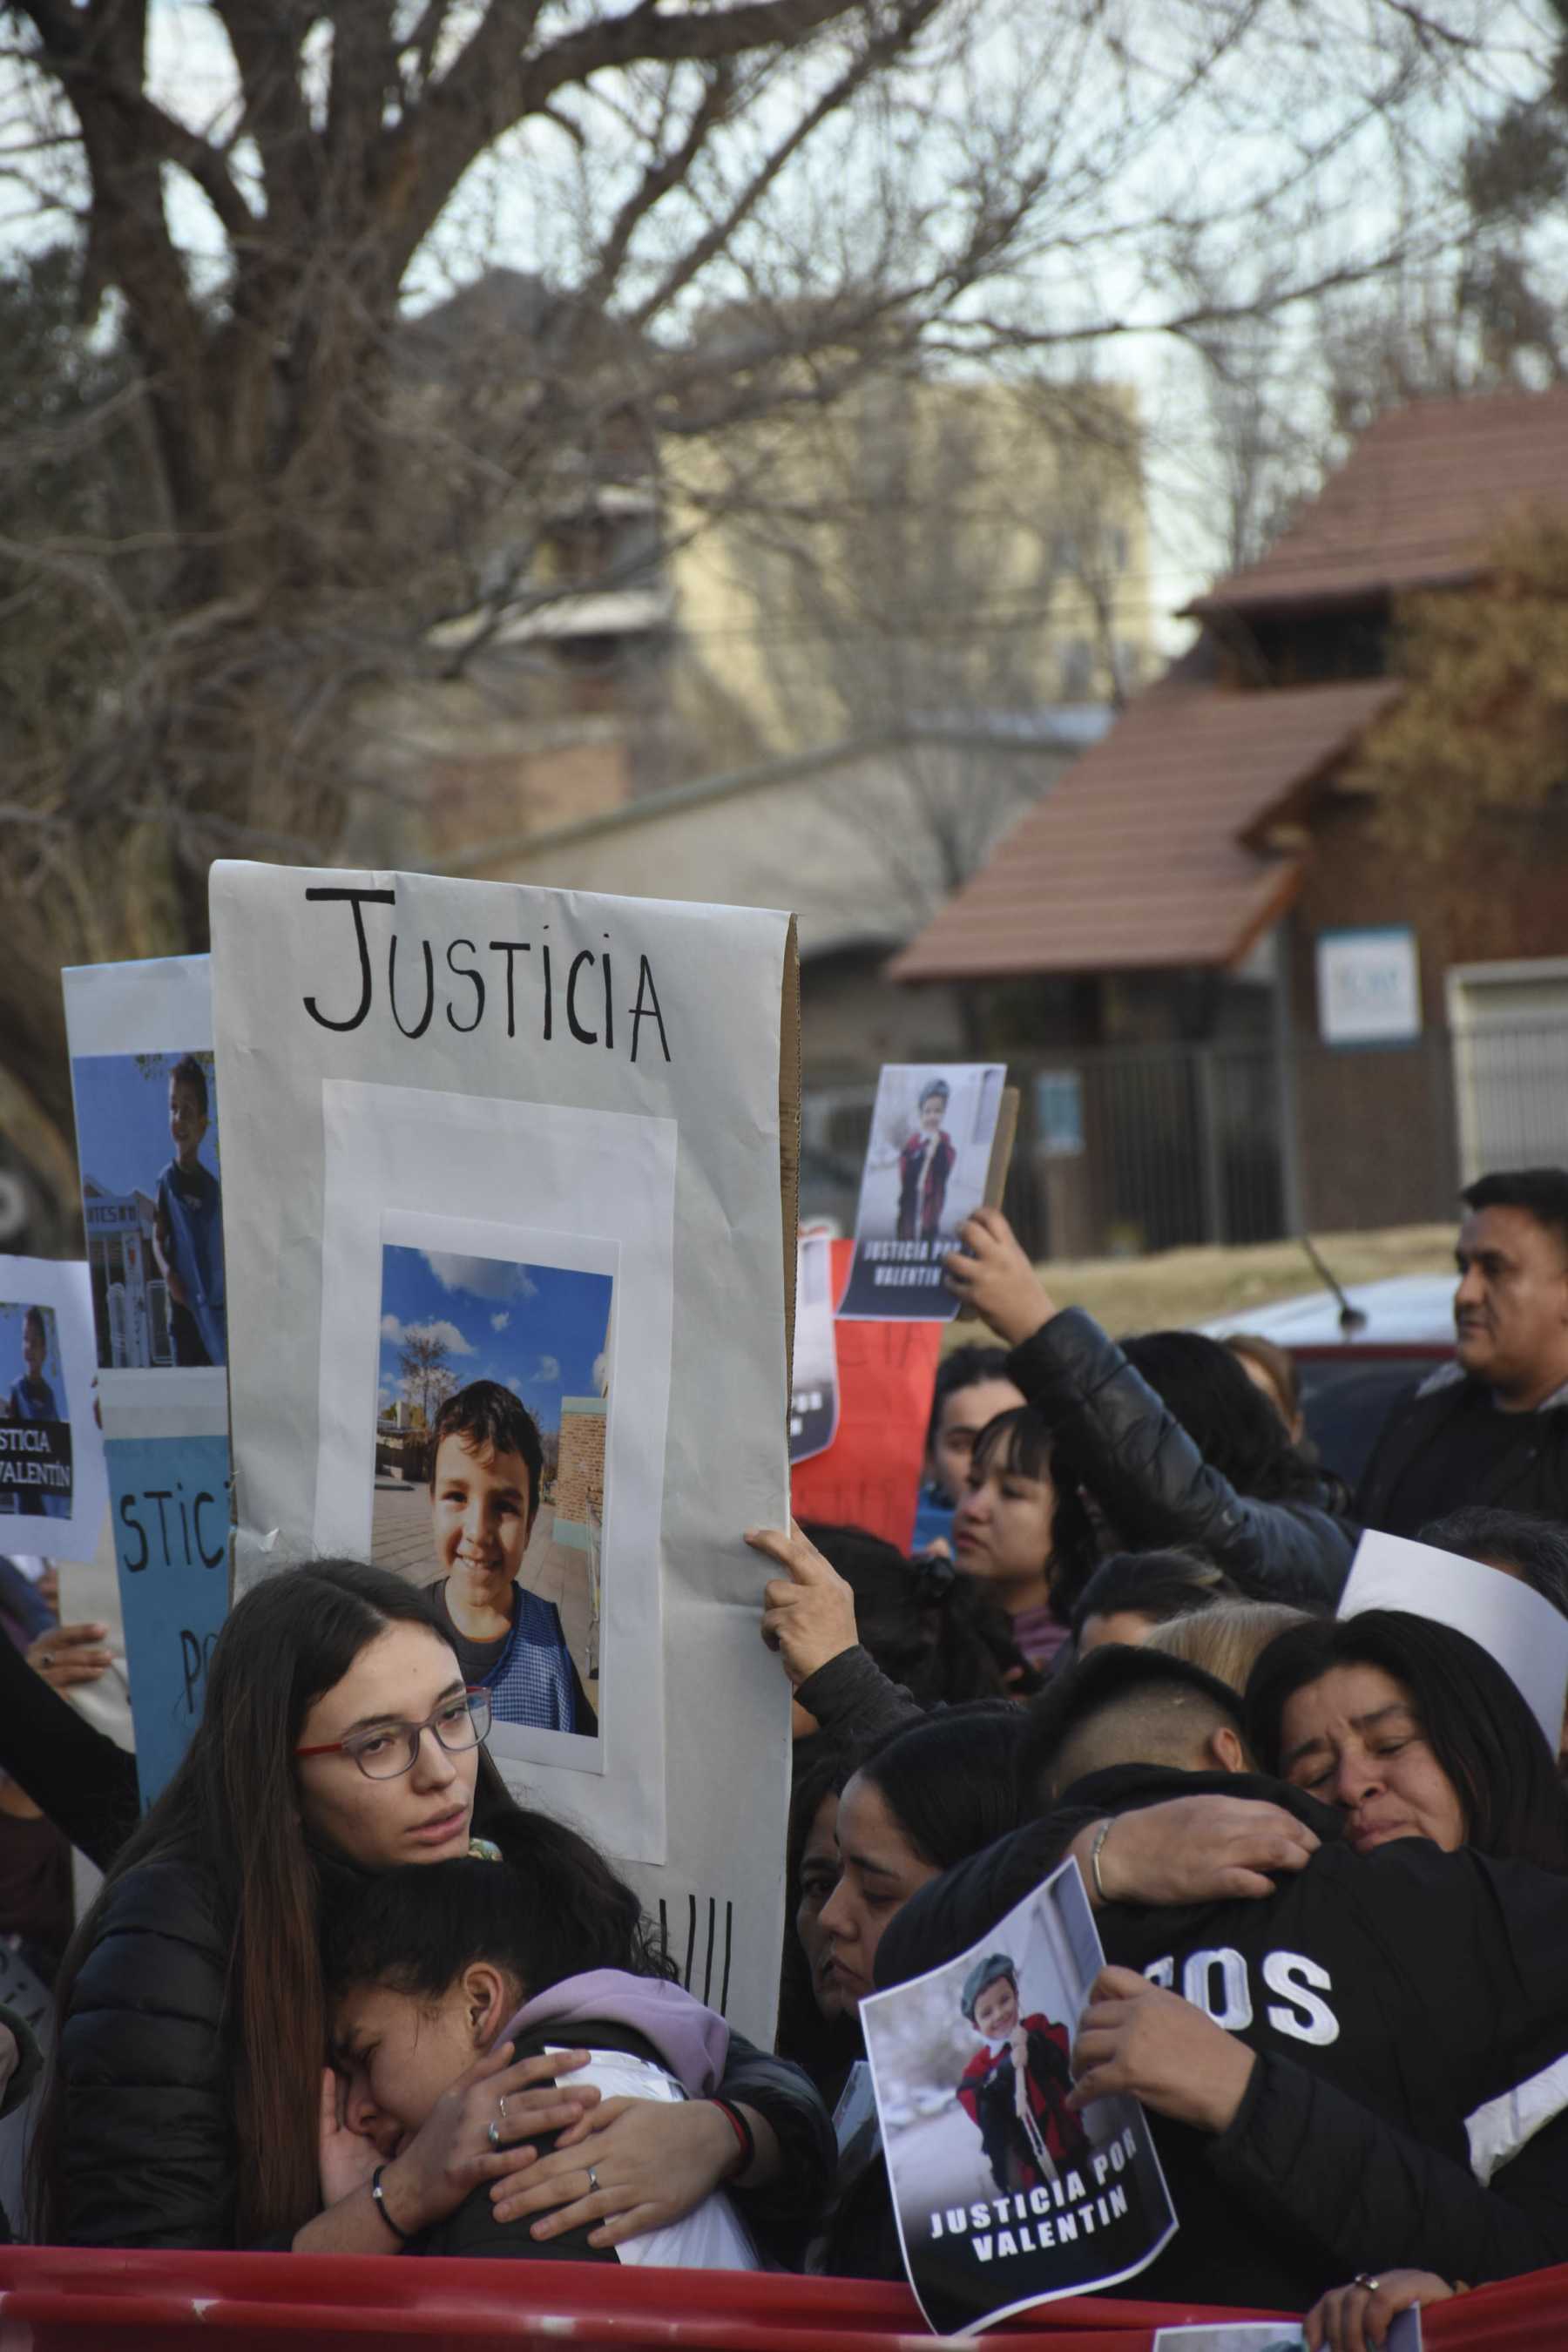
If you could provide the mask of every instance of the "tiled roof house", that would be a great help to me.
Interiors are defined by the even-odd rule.
[[[1405,1085],[1429,1097],[1453,1078],[1445,1028],[1455,1017],[1456,941],[1467,970],[1535,962],[1533,1006],[1549,961],[1563,958],[1562,1016],[1568,1034],[1568,839],[1562,863],[1534,859],[1502,887],[1489,874],[1447,876],[1441,927],[1432,888],[1394,867],[1370,826],[1368,805],[1338,786],[1349,752],[1400,688],[1386,669],[1393,601],[1410,589],[1458,585],[1484,575],[1489,542],[1504,523],[1550,505],[1568,510],[1568,390],[1417,403],[1386,415],[1365,432],[1342,467],[1260,560],[1220,581],[1188,609],[1202,625],[1196,642],[1065,775],[889,967],[899,982],[1009,985],[1015,1043],[1063,1052],[1243,1031],[1294,1065],[1281,1157],[1297,1181],[1284,1186],[1280,1223],[1361,1223],[1439,1214],[1476,1153],[1568,1151],[1568,1106],[1552,1121],[1457,1134],[1440,1166],[1397,1177],[1387,1149],[1324,1150],[1310,1129],[1324,1116],[1370,1139]],[[1418,944],[1422,1040],[1447,1076],[1381,1053],[1359,1078],[1320,1024],[1321,942],[1337,933],[1407,927]],[[1432,1112],[1454,1131],[1452,1105]]]

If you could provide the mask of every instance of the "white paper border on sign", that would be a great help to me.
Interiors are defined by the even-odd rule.
[[[1373,1609],[1408,1612],[1437,1622],[1473,1638],[1507,1673],[1529,1705],[1555,1758],[1559,1752],[1568,1686],[1568,1620],[1544,1597],[1514,1575],[1447,1550],[1370,1528],[1361,1538],[1336,1613],[1342,1620]]]
[[[618,1284],[622,1249],[614,1241],[472,1219],[386,1211],[374,1253],[374,1296],[342,1306],[347,1282],[331,1283],[337,1303],[329,1312],[324,1287],[321,1357],[321,1417],[315,1532],[320,1549],[371,1559],[373,1489],[365,1482],[374,1444],[383,1251],[388,1244],[606,1275]],[[610,1333],[612,1411],[608,1417],[600,1578],[605,1603],[601,1633],[600,1734],[590,1738],[494,1720],[488,1744],[493,1759],[603,1772],[605,1691],[632,1681],[631,1659],[647,1618],[632,1590],[639,1575],[657,1579],[657,1562],[622,1540],[618,1512],[611,1513],[610,1494],[622,1481],[646,1509],[646,1476],[638,1478],[638,1459],[648,1460],[647,1395],[632,1395],[622,1411],[615,1382],[617,1325]],[[368,1271],[356,1249],[349,1280],[357,1285]]]
[[[415,1245],[461,1246],[464,1254],[509,1255],[535,1247],[547,1263],[571,1264],[574,1246],[603,1259],[605,1244],[618,1247],[603,1580],[605,1596],[598,1742],[509,1726],[504,1747],[492,1736],[491,1753],[514,1795],[582,1828],[592,1789],[592,1836],[618,1861],[660,1863],[666,1859],[664,1675],[647,1665],[662,1657],[661,1507],[672,1336],[676,1131],[671,1119],[331,1079],[321,1085],[324,1143],[319,1446],[313,1538],[320,1551],[369,1557],[366,1398],[374,1399],[384,1239],[432,1235]],[[559,1761],[564,1747],[583,1750],[581,1764]],[[443,1201],[447,1214],[430,1214],[429,1201]]]
[[[79,1561],[94,1559],[102,1538],[108,1505],[108,1488],[101,1433],[94,1415],[94,1386],[99,1377],[89,1275],[86,1263],[6,1256],[0,1259],[0,1291],[8,1306],[46,1307],[53,1312],[71,1436],[72,1486],[70,1513],[59,1517],[5,1513],[0,1516],[0,1536],[19,1553]],[[9,1390],[9,1374],[0,1387]]]
[[[61,972],[71,1066],[80,1057],[214,1050],[214,1033],[210,959],[205,955],[68,967]],[[108,1435],[145,1436],[196,1433],[227,1429],[227,1370],[219,1366],[98,1370],[99,1393]]]

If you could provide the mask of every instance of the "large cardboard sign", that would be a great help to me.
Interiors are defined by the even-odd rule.
[[[965,1954],[899,1988],[866,1999],[860,2009],[900,2243],[910,2284],[931,2325],[942,2335],[984,2326],[1040,2302],[1106,2287],[1145,2269],[1173,2235],[1177,2221],[1146,2119],[1135,2100],[1121,2096],[1070,2109],[1070,2050],[1079,2016],[1104,1958],[1076,1861],[1066,1863]]]
[[[1002,1065],[888,1065],[880,1072],[857,1213],[853,1268],[837,1312],[844,1318],[953,1320],[960,1303],[942,1280],[942,1260],[955,1246],[958,1228],[985,1200],[1006,1074]]]
[[[178,1765],[201,1711],[207,1658],[227,1608],[229,1587],[228,1355],[224,1210],[209,959],[190,957],[68,968],[63,974],[112,1529],[142,1802],[151,1804]]]
[[[0,1549],[68,1559],[91,1559],[101,1538],[106,1496],[102,1443],[94,1413],[94,1359],[91,1302],[86,1265],[7,1256],[0,1261]]]
[[[224,1120],[228,1310],[250,1339],[231,1364],[238,1584],[321,1554],[375,1558],[434,1591],[468,1676],[491,1687],[491,1753],[520,1797],[584,1828],[637,1879],[707,1996],[755,2032],[770,2032],[781,1925],[788,1694],[756,1635],[761,1572],[740,1538],[746,1526],[786,1523],[787,1309],[795,1252],[793,1110],[797,1089],[795,938],[789,917],[395,874],[329,873],[227,863],[212,878],[216,1035]]]

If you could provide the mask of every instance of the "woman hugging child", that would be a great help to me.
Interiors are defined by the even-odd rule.
[[[513,1874],[495,1862],[473,1857],[402,1868],[343,1887],[323,1919],[323,1966],[341,2103],[323,2128],[323,2194],[329,2204],[342,2188],[328,2172],[344,2161],[345,2141],[356,2134],[389,2163],[446,2095],[491,2053],[509,2045],[513,2061],[549,2053],[589,2054],[568,2076],[573,2090],[590,2085],[604,2099],[711,2099],[723,2076],[730,2036],[724,2020],[674,1983],[612,1965],[623,1939],[607,1920],[599,1933],[588,1911],[565,1921],[551,1904],[520,1905]],[[373,2190],[393,2242],[418,2254],[597,2261],[701,2268],[757,2269],[760,2262],[726,2195],[715,2190],[678,2222],[604,2246],[590,2223],[535,2238],[531,2217],[498,2222],[489,2182],[477,2187],[447,2220],[418,2234],[403,2231],[391,2183],[383,2192],[376,2166]],[[587,2137],[586,2121],[539,2139],[541,2154]],[[749,2126],[734,2109],[719,2102],[745,2149]]]

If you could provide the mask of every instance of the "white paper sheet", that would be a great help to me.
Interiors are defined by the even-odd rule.
[[[372,1491],[366,1474],[374,1403],[382,1251],[388,1242],[503,1263],[515,1258],[609,1265],[619,1276],[615,1351],[626,1330],[643,1335],[635,1370],[607,1367],[612,1399],[599,1579],[605,1600],[600,1740],[587,1741],[497,1722],[489,1748],[518,1796],[584,1826],[624,1860],[658,1864],[666,1860],[663,1682],[639,1666],[661,1649],[662,1600],[657,1548],[642,1533],[658,1528],[668,1403],[676,1146],[674,1121],[332,1081],[322,1086],[325,1163],[320,1372],[321,1408],[312,1550],[372,1558]],[[437,1218],[409,1212],[410,1202],[442,1197],[452,1213]],[[509,1208],[530,1218],[527,1230],[484,1213]],[[603,1774],[604,1787],[589,1794],[579,1783],[583,1769]]]
[[[1447,1625],[1475,1639],[1507,1672],[1529,1704],[1555,1757],[1558,1751],[1568,1690],[1568,1620],[1538,1592],[1512,1575],[1425,1544],[1369,1528],[1361,1538],[1337,1612],[1343,1619],[1374,1608],[1407,1611]]]
[[[364,1327],[376,1259],[400,1215],[457,1222],[438,1254],[479,1256],[478,1227],[504,1261],[549,1234],[616,1248],[604,1499],[602,1719],[600,1769],[500,1757],[519,1790],[581,1824],[629,1870],[691,1987],[755,2037],[771,2037],[783,1910],[782,1858],[788,1764],[787,1687],[757,1635],[763,1569],[740,1540],[745,1527],[787,1523],[784,1306],[779,1181],[779,1025],[788,917],[415,877],[218,865],[213,876],[214,983],[231,1318],[247,1339],[231,1365],[241,1583],[364,1530],[366,1417],[377,1410],[374,1352]]]

